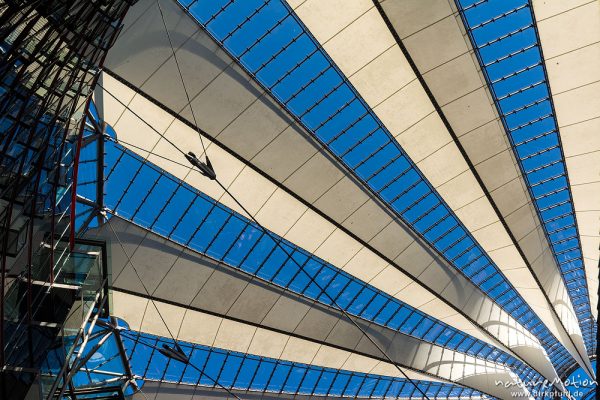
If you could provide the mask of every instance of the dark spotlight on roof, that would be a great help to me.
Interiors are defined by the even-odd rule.
[[[161,349],[158,349],[160,353],[166,356],[166,357],[174,359],[188,365],[190,361],[181,348],[176,342],[175,344],[175,348],[170,346],[167,344],[163,344]]]
[[[198,168],[201,174],[207,177],[212,180],[216,180],[216,174],[207,155],[206,158],[206,163],[199,160],[194,153],[190,151],[185,156],[188,161],[194,166]]]

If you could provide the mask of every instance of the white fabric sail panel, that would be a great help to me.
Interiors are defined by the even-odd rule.
[[[442,123],[426,93],[399,50],[392,52],[388,43],[394,43],[394,39],[372,2],[355,0],[358,5],[365,3],[364,7],[352,7],[340,9],[334,3],[309,0],[296,7],[295,11],[305,24],[320,42],[361,95],[365,86],[365,99],[385,125],[415,162],[425,176],[440,193],[486,251],[522,295],[535,309],[557,337],[567,338],[564,329],[556,323],[541,290],[520,256],[449,133]],[[449,47],[460,55],[469,51],[456,22],[452,17],[419,32],[419,48],[441,47],[430,51],[436,54],[443,50],[447,53]],[[459,41],[460,45],[433,44],[432,35],[443,36],[448,40]],[[325,35],[317,28],[325,24],[341,27],[338,32],[327,29]],[[351,24],[345,24],[337,20],[351,20]],[[516,178],[518,173],[512,165]],[[396,76],[389,81],[387,76]],[[380,79],[372,80],[373,75]]]
[[[598,274],[600,215],[600,142],[600,100],[598,96],[600,75],[600,3],[596,1],[573,0],[560,2],[533,1],[536,18],[550,83],[570,182],[586,270],[588,288],[593,316],[597,319],[598,289]]]
[[[541,284],[543,292],[502,225],[487,199],[482,196],[464,198],[464,203],[452,204],[451,199],[456,196],[449,196],[443,185],[439,190],[474,235],[478,241],[554,334],[562,341],[570,342],[569,335],[577,342],[581,343],[581,332],[568,293],[550,250],[535,209],[531,202],[502,126],[497,119],[495,107],[485,87],[485,80],[480,76],[477,60],[470,54],[460,18],[448,4],[441,2],[435,4],[407,2],[383,3],[383,8],[396,28],[401,31],[411,24],[408,20],[410,15],[418,15],[424,18],[423,28],[407,34],[404,43],[457,134],[458,138],[499,210],[503,218]],[[468,172],[450,181],[451,189],[468,196],[469,192],[459,178],[474,180]],[[544,295],[545,291],[560,319],[558,325]],[[569,342],[566,347],[573,353],[575,349]],[[438,12],[432,12],[431,8],[440,8]],[[480,189],[474,181],[471,187]]]
[[[461,314],[446,304],[420,284],[367,248],[312,210],[212,142],[205,138],[208,153],[221,181],[259,221],[268,229],[362,280],[408,304],[462,331],[497,347],[503,348],[504,346],[479,329]],[[164,122],[162,126],[168,126],[164,136],[182,148],[201,148],[197,132],[173,117],[170,124],[166,122],[166,112],[138,94],[129,106],[131,111],[125,109],[113,96],[125,103],[127,98],[120,99],[120,93],[129,96],[129,88],[104,73],[100,82],[106,90],[102,95],[103,103],[97,104],[107,121],[115,130],[123,145],[168,172],[225,205],[244,215],[244,211],[214,182],[207,179],[188,167],[184,158],[176,149],[133,114],[163,115],[153,119]],[[100,97],[98,90],[95,96],[97,101]],[[410,248],[419,249],[416,244]],[[119,118],[113,117],[121,112]]]
[[[169,331],[179,340],[221,349],[336,369],[342,369],[362,373],[371,373],[400,378],[405,378],[392,363],[324,344],[236,321],[226,318],[184,308],[158,301],[153,302],[142,297],[113,290],[112,295],[114,315],[129,323],[130,329],[164,337],[170,337]],[[507,382],[520,383],[519,378],[507,368],[501,365],[481,360],[432,345],[424,343],[414,350],[400,355],[412,369],[402,368],[410,379],[443,382],[467,383],[471,387],[496,396],[505,396],[509,392],[502,385],[496,386],[493,378]],[[529,393],[522,393],[516,398],[530,398]]]

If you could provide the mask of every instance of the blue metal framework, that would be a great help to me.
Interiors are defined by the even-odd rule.
[[[275,359],[183,342],[178,342],[193,364],[198,370],[164,355],[158,351],[164,344],[173,345],[173,340],[148,334],[125,330],[121,334],[131,362],[133,372],[145,380],[156,381],[257,392],[264,392],[322,396],[332,396],[356,398],[421,398],[422,396],[413,384],[406,379],[327,368]],[[421,380],[413,380],[428,397],[444,399],[451,398],[490,398],[477,391],[457,385]]]
[[[596,324],[592,315],[582,252],[566,166],[541,47],[532,6],[528,0],[457,0],[456,3],[487,82],[503,124],[548,240],[572,301],[589,355],[594,355],[596,350]]]
[[[399,146],[397,142],[366,104],[285,2],[281,0],[255,0],[242,2],[233,0],[207,1],[178,1],[182,6],[216,42],[220,44],[293,118],[310,132],[374,194],[388,204],[393,211],[456,268],[539,339],[555,365],[574,362],[570,355],[517,292]]]
[[[106,186],[105,205],[110,212],[181,245],[206,255],[227,266],[241,270],[257,278],[277,285],[312,300],[316,300],[328,306],[339,306],[352,315],[434,344],[485,360],[505,365],[510,368],[524,381],[543,383],[544,379],[540,374],[512,356],[482,341],[464,333],[396,299],[326,262],[271,232],[267,234],[253,222],[164,171],[110,139],[105,143],[106,155]],[[288,255],[275,242],[280,241]],[[313,283],[311,278],[319,284],[320,288]]]

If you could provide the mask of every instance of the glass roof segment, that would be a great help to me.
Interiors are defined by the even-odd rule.
[[[583,258],[572,198],[553,105],[531,4],[528,0],[495,0],[485,1],[461,0],[456,1],[498,110],[550,244],[555,258],[562,274],[580,325],[589,355],[595,354],[597,328],[591,311]]]
[[[113,141],[105,142],[106,158],[106,187],[105,206],[116,214],[168,239],[204,254],[227,265],[306,297],[331,306],[331,297],[350,314],[431,343],[489,361],[509,366],[523,381],[543,382],[544,378],[519,360],[492,346],[437,320],[369,285],[272,233],[268,234],[248,219],[214,200]],[[276,244],[278,239],[296,261],[291,260]],[[326,293],[310,281],[309,274]]]
[[[432,246],[541,341],[555,366],[570,361],[571,357],[496,267],[462,224],[418,170],[393,137],[376,117],[294,14],[284,1],[195,1],[178,1],[224,48],[304,126],[339,159],[355,173],[361,181],[394,210]]]
[[[285,361],[178,341],[193,365],[202,371],[202,373],[178,361],[169,358],[157,351],[163,344],[172,345],[172,340],[154,335],[125,330],[121,334],[130,359],[133,372],[145,380],[241,390],[245,391],[359,398],[410,398],[421,397],[415,386],[407,379],[368,374]],[[430,398],[490,398],[477,391],[457,385],[421,380],[413,380]]]

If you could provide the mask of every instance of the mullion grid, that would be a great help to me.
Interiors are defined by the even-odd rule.
[[[201,355],[203,361],[201,365],[195,365],[202,373],[183,365],[176,366],[180,369],[174,376],[167,376],[167,371],[172,362],[175,366],[177,361],[169,359],[163,368],[165,356],[155,350],[166,344],[173,344],[171,339],[125,329],[122,334],[125,345],[132,348],[128,355],[135,373],[145,380],[209,387],[222,387],[230,390],[316,396],[335,396],[356,398],[379,397],[410,398],[417,390],[405,379],[330,368],[287,361],[184,342],[178,342],[193,362]],[[459,391],[475,398],[486,398],[478,391],[451,384],[426,381],[416,381],[420,388],[427,392],[431,398],[447,398],[447,393]],[[139,352],[145,352],[147,360],[141,366],[136,360]],[[266,380],[259,372],[264,367],[270,372]],[[309,374],[317,374],[313,382],[306,384]],[[301,377],[290,378],[296,372],[301,372]],[[403,392],[406,387],[412,392],[407,396]],[[225,379],[225,375],[233,377]]]
[[[154,204],[149,208],[160,210],[146,229],[152,230],[162,214],[170,207],[179,208],[179,204],[172,202],[177,193],[188,192],[194,194],[188,199],[189,203],[183,210],[166,237],[187,247],[194,249],[194,240],[208,223],[213,225],[215,217],[221,220],[207,245],[196,250],[206,254],[213,246],[223,248],[220,254],[212,253],[211,257],[224,264],[244,271],[260,279],[268,281],[311,299],[330,304],[323,295],[326,291],[336,303],[342,296],[351,297],[343,309],[362,319],[364,313],[375,300],[383,302],[378,310],[366,319],[372,322],[441,346],[455,350],[468,336],[447,325],[430,317],[329,264],[278,236],[272,234],[290,253],[268,277],[260,272],[278,262],[276,253],[281,254],[279,248],[269,235],[262,231],[259,236],[244,252],[237,262],[228,258],[245,233],[258,229],[248,220],[167,173],[121,146],[111,142],[111,146],[106,146],[107,152],[116,151],[121,153],[117,156],[107,157],[107,168],[115,172],[107,177],[107,185],[111,184],[111,179],[126,179],[126,174],[122,173],[117,165],[111,166],[111,159],[135,170],[134,175],[147,174],[143,169],[152,169],[157,176],[144,198],[150,198],[154,192],[164,194],[168,192],[160,185],[169,185],[174,188],[162,205]],[[205,204],[201,207],[206,210],[202,219],[189,234],[188,238],[175,238],[174,233],[180,224],[187,218],[194,206],[201,202]],[[494,348],[481,341],[474,339],[470,347],[459,350],[474,357],[485,359]],[[243,226],[231,242],[224,246],[219,241],[230,239],[225,232],[227,225],[232,221],[243,222]],[[325,280],[320,291],[316,292],[309,290],[313,286],[309,278],[304,284],[299,277],[302,271],[318,282]],[[450,331],[450,336],[460,335],[463,339],[455,346],[449,346],[442,336]],[[511,366],[518,375],[524,374],[528,367],[516,360]],[[389,305],[397,309],[384,321],[379,317]],[[268,251],[266,255],[258,256],[258,246],[268,244]],[[363,294],[368,292],[370,296],[358,309],[356,304]],[[336,294],[333,285],[338,278],[345,282]],[[428,333],[436,326],[441,327],[439,333],[434,337],[427,337]],[[297,256],[303,258],[298,263],[302,268],[298,268],[289,261]],[[404,323],[413,317],[418,318],[419,322],[410,327]],[[402,321],[393,322],[400,312],[406,314]],[[127,209],[128,203],[120,198],[118,203]],[[306,267],[310,262],[315,273],[308,272]],[[258,266],[249,265],[251,260],[260,260]],[[294,268],[293,273],[286,272],[286,266]],[[421,328],[426,330],[418,335],[414,332]],[[141,164],[136,169],[131,159]],[[129,197],[134,203],[138,197]]]
[[[528,308],[531,310],[513,288],[512,290],[513,298],[506,297],[504,301],[501,302],[497,299],[494,300],[503,308],[508,309],[510,302],[519,302],[522,304],[518,308],[523,307]],[[319,104],[326,98],[330,96],[332,93],[340,88],[340,84],[346,83],[347,79],[344,75],[337,71],[337,69],[333,68],[341,81],[333,85],[329,91],[320,97],[317,96]],[[369,134],[365,137],[361,137],[360,141],[363,143],[370,137],[380,130],[387,134],[386,139],[386,144],[389,139],[389,135],[381,123],[373,114],[368,114],[379,126],[371,130],[372,133]],[[518,320],[521,323],[529,329],[533,329],[533,325],[537,326],[541,324],[541,320],[531,311],[532,318]],[[326,54],[314,50],[310,53],[311,56],[305,58],[286,72],[288,77],[294,74],[289,71],[297,71],[302,65],[304,63],[311,59],[313,54],[321,54],[326,58]],[[337,151],[334,148],[333,152],[335,156],[339,158],[339,153],[345,154],[346,158],[343,157],[339,160],[354,170],[352,163],[349,159],[351,154],[347,152]],[[484,267],[478,269],[477,271],[473,271],[471,275],[467,275],[464,271],[473,262],[468,262],[468,264],[461,266],[453,264],[457,269],[469,278],[475,273],[478,273],[487,267],[487,263]],[[202,17],[197,15],[200,12],[199,7],[186,7],[184,6],[193,17],[204,27],[201,21]],[[315,124],[315,122],[310,122],[302,121],[297,117],[297,113],[292,112],[285,102],[283,102],[282,106],[288,109],[298,119],[300,123],[306,126],[311,132],[310,126]],[[247,69],[252,76],[255,76],[258,81],[262,83],[265,80],[253,75],[251,66],[246,62],[242,60],[239,60],[240,64],[246,69]],[[504,284],[512,286],[500,272],[498,272],[502,279],[494,286],[488,290],[491,291],[497,287],[497,285]],[[448,213],[452,213],[451,212],[439,197],[439,195],[433,189],[432,192],[439,202],[446,208]],[[370,159],[385,148],[385,144],[374,152],[369,154],[368,158]],[[547,346],[549,341],[556,340],[546,329],[547,337],[545,340]],[[493,268],[498,271],[496,266],[491,261],[487,255],[482,254],[482,257],[486,259]],[[326,145],[327,139],[315,133],[317,139]],[[407,216],[400,214],[400,217],[404,220],[418,232],[418,228],[417,228],[407,221]],[[418,171],[419,178],[426,186],[430,188],[429,183],[424,180]],[[316,50],[319,50],[318,44],[314,40],[308,32],[307,35],[314,43],[317,48]],[[273,96],[281,101],[281,98],[276,91],[272,91]],[[466,229],[459,223],[457,223],[458,229],[464,232]],[[435,248],[439,250],[435,243],[432,243],[426,236],[425,240],[432,244]],[[359,179],[364,180],[359,171],[355,171]],[[377,192],[368,182],[364,182],[368,187]],[[316,80],[303,89],[306,91],[308,87],[313,86]],[[219,19],[213,15],[209,18],[213,21]],[[402,156],[409,161],[410,165],[413,163],[404,155]],[[302,27],[301,23],[298,21],[296,16],[294,15],[300,27]],[[348,101],[346,101],[342,107],[347,107]],[[391,206],[397,211],[396,206],[392,204]],[[332,110],[336,115],[338,110]],[[402,153],[398,146],[396,150]],[[360,102],[366,108],[367,108],[361,100]],[[332,113],[326,113],[327,117]],[[226,45],[220,42],[218,42],[224,46]],[[206,28],[207,29],[210,33],[210,28]],[[268,83],[264,85],[268,87]],[[338,136],[337,140],[341,140]],[[194,3],[199,5],[199,2]],[[376,193],[381,197],[381,194]],[[469,238],[474,241],[469,235]],[[357,149],[359,145],[354,148]],[[235,55],[232,56],[236,59]],[[232,39],[234,35],[229,39]],[[246,53],[247,56],[250,53]],[[310,110],[314,112],[314,109]],[[392,183],[396,183],[393,180]],[[435,206],[433,209],[437,209]],[[482,249],[480,253],[483,253]],[[217,41],[220,41],[216,38]],[[383,198],[384,202],[385,198]],[[478,249],[479,245],[477,245]]]
[[[503,102],[509,97],[497,95],[496,85],[499,81],[493,79],[481,50],[483,46],[488,47],[502,42],[512,37],[499,37],[478,46],[477,34],[473,32],[474,27],[469,27],[469,12],[466,8],[461,10],[461,1],[457,0],[457,4],[474,48],[481,65],[497,108],[522,172],[548,240],[552,249],[554,257],[566,283],[566,273],[562,265],[575,265],[583,274],[583,285],[577,288],[577,294],[573,289],[566,287],[573,305],[577,303],[583,306],[576,314],[588,349],[595,348],[595,328],[588,321],[592,319],[585,270],[571,192],[553,105],[547,81],[547,75],[540,48],[536,54],[538,58],[533,65],[539,69],[542,74],[542,80],[519,89],[519,91],[529,90],[533,85],[545,87],[543,98],[521,105],[512,105],[510,112],[505,112]],[[576,253],[573,257],[563,261],[560,256],[564,253],[557,249],[557,243],[561,237],[560,232],[574,227],[576,243],[572,250]],[[513,127],[508,117],[521,114],[538,105],[545,105],[550,111],[540,115],[526,116],[527,122],[523,122]],[[531,10],[531,23],[518,33],[529,32],[536,41],[535,46],[539,48],[539,38]],[[557,165],[559,173],[542,180],[537,180],[535,175],[551,168]],[[568,218],[568,222],[561,221],[549,211],[564,205],[568,209],[559,216]],[[564,192],[566,199],[549,202],[550,196]],[[524,146],[533,145],[535,150],[532,154],[522,150]],[[486,2],[468,8],[473,9],[479,6],[489,6]],[[531,7],[530,2],[525,2],[521,8]],[[545,126],[545,120],[549,121],[549,127]],[[527,164],[533,164],[534,168],[528,168]]]

